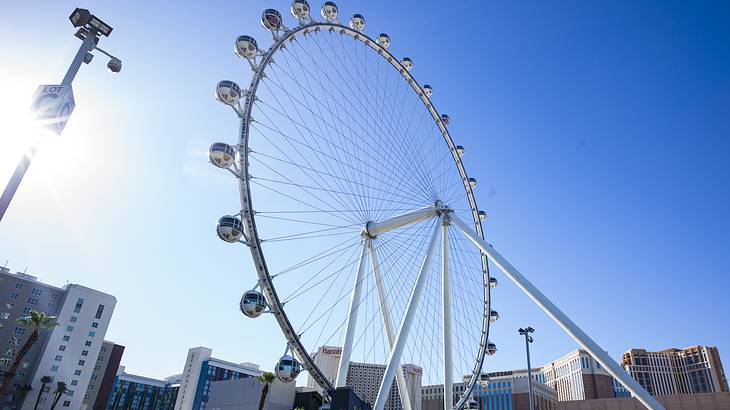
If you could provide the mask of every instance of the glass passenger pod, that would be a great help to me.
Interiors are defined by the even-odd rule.
[[[255,290],[250,290],[245,292],[241,299],[239,306],[242,313],[250,318],[254,318],[258,317],[266,310],[267,306],[267,302],[263,294]]]
[[[423,91],[426,96],[430,98],[431,94],[432,96],[433,91],[432,87],[429,85],[427,84],[423,86]]]
[[[487,215],[485,211],[479,211],[478,214],[479,220],[482,221],[486,220],[487,219]]]
[[[238,104],[241,96],[241,91],[239,86],[235,82],[227,80],[223,80],[218,83],[216,89],[216,96],[217,100],[225,104],[233,106]]]
[[[462,146],[461,145],[457,145],[456,147],[456,151],[459,156],[460,157],[464,155],[465,153],[465,148]]]
[[[498,312],[494,310],[491,310],[490,313],[490,322],[492,323],[496,322],[499,318],[500,317]]]
[[[488,342],[487,345],[486,354],[492,356],[490,355],[494,355],[497,351],[497,348],[495,344],[491,342]]]
[[[450,117],[446,114],[442,114],[441,117],[441,119],[444,125],[447,126],[450,124]]]
[[[236,155],[236,151],[233,147],[226,143],[216,142],[211,145],[208,153],[210,162],[217,167],[221,168],[226,169],[230,168],[233,164]]]
[[[235,51],[238,56],[245,59],[252,60],[256,57],[258,50],[257,42],[253,37],[246,35],[242,35],[237,38],[235,46]]]
[[[322,17],[329,21],[333,21],[337,19],[338,14],[338,10],[337,6],[334,2],[330,1],[325,1],[321,9],[321,13]]]
[[[401,64],[405,70],[410,72],[411,71],[413,67],[413,63],[411,59],[408,57],[404,57],[401,62]]]
[[[496,278],[490,277],[489,282],[490,289],[491,288],[496,288],[498,285],[498,280]]]
[[[217,225],[217,233],[220,239],[226,242],[230,243],[234,243],[238,241],[242,235],[244,230],[243,222],[239,218],[232,216],[228,215],[220,218]]]
[[[479,410],[478,402],[475,399],[471,398],[470,398],[463,408],[466,410]]]
[[[351,18],[349,24],[350,28],[361,32],[364,30],[365,26],[365,21],[364,17],[360,14],[354,14]]]
[[[391,41],[389,36],[385,33],[380,33],[377,39],[378,44],[380,44],[383,48],[388,49],[389,46]]]
[[[293,0],[291,7],[291,13],[295,18],[302,19],[308,19],[310,15],[310,8],[309,3],[305,0]]]
[[[293,356],[289,355],[283,355],[280,359],[276,366],[275,373],[278,379],[284,383],[288,383],[295,380],[301,371],[301,365]]]
[[[474,178],[468,178],[469,187],[474,188],[477,186],[477,180]]]
[[[262,14],[261,23],[263,27],[269,30],[273,31],[277,31],[281,29],[282,25],[282,17],[279,11],[272,9],[266,9]]]

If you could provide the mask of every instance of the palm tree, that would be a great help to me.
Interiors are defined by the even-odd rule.
[[[66,393],[68,390],[66,383],[61,381],[62,382],[57,382],[57,387],[55,391],[54,392],[54,399],[52,403],[51,410],[55,409],[56,406],[62,395]]]
[[[5,378],[0,386],[0,398],[4,396],[14,377],[21,362],[28,352],[39,338],[40,330],[47,330],[59,325],[55,321],[56,317],[31,309],[28,316],[16,319],[17,324],[30,327],[33,329],[28,339],[21,348],[9,370],[4,374]]]
[[[266,398],[268,394],[270,384],[274,381],[276,377],[274,373],[265,371],[260,375],[256,378],[262,383],[263,387],[261,393],[258,410],[263,410]]]
[[[32,386],[28,384],[19,387],[17,390],[20,394],[20,402],[22,403],[29,392],[33,390]]]
[[[50,376],[41,376],[40,381],[42,384],[41,388],[38,393],[36,401],[34,406],[34,410],[37,410],[41,396],[45,392],[46,386],[52,382],[53,378]]]

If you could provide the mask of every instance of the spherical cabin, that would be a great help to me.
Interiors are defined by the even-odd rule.
[[[460,157],[464,155],[465,153],[465,148],[463,146],[459,145],[457,145],[455,149],[456,149],[456,151],[459,156]]]
[[[220,239],[224,241],[229,243],[233,243],[238,241],[242,235],[244,230],[243,222],[239,218],[232,216],[228,215],[220,218],[217,227],[217,233]]]
[[[496,278],[490,277],[489,282],[490,289],[491,288],[495,288],[497,287],[499,282],[498,281]]]
[[[470,398],[467,402],[463,407],[464,410],[479,410],[479,406],[477,400]]]
[[[338,15],[338,10],[337,6],[334,2],[330,1],[325,1],[321,9],[321,13],[322,17],[330,21],[336,20]]]
[[[405,70],[410,72],[411,71],[413,67],[413,63],[411,59],[408,57],[404,57],[401,62],[401,64]]]
[[[282,17],[279,11],[272,9],[267,9],[262,13],[261,22],[262,26],[266,29],[273,31],[278,31],[282,26]]]
[[[235,45],[235,52],[239,57],[251,60],[255,59],[258,52],[258,48],[256,40],[252,37],[247,35],[242,35],[237,38]]]
[[[354,14],[351,18],[349,24],[350,28],[354,30],[361,31],[363,31],[365,27],[365,21],[364,17],[360,14]]]
[[[423,86],[423,92],[426,96],[430,98],[431,94],[432,96],[433,91],[432,87],[429,85],[427,84]]]
[[[310,15],[310,8],[309,3],[305,0],[293,0],[291,8],[291,13],[295,18],[302,19],[308,19]]]
[[[378,44],[382,46],[383,48],[388,49],[389,46],[391,41],[389,36],[385,33],[380,33],[377,39]]]
[[[479,220],[482,221],[486,220],[487,219],[487,215],[485,211],[479,211],[478,214]]]
[[[487,345],[486,354],[492,356],[490,355],[494,355],[497,351],[497,348],[495,344],[491,342],[488,342]]]
[[[283,355],[280,359],[276,366],[275,373],[278,379],[284,383],[288,383],[295,380],[301,371],[301,366],[299,362],[292,356],[288,355]]]
[[[267,303],[265,298],[263,294],[254,290],[250,290],[245,292],[241,299],[239,306],[242,313],[246,316],[250,318],[254,318],[258,317],[265,311],[267,307]]]
[[[477,185],[477,180],[474,178],[469,178],[468,181],[469,185],[471,188],[475,188]]]
[[[442,114],[441,117],[441,119],[444,125],[447,126],[450,124],[450,117],[446,114]]]
[[[491,324],[492,323],[493,323],[500,319],[498,318],[500,317],[498,312],[494,310],[491,310],[489,316]]]
[[[218,83],[216,89],[216,96],[217,100],[225,104],[233,106],[238,104],[241,96],[241,91],[239,86],[235,82],[227,80],[223,80]]]
[[[227,169],[232,166],[236,156],[236,151],[233,147],[226,143],[216,142],[210,146],[208,154],[210,162],[217,167]]]

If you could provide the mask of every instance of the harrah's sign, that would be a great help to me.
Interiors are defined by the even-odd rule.
[[[321,350],[323,354],[330,354],[341,355],[342,351],[342,348],[340,347],[325,347],[327,346],[323,347],[322,346]]]

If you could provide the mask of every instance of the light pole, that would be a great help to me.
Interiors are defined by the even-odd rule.
[[[530,355],[530,351],[529,346],[534,340],[530,334],[534,332],[534,328],[529,327],[518,329],[520,335],[524,335],[525,337],[526,352],[527,358],[528,384],[528,397],[530,405],[530,410],[534,410],[534,405],[532,385],[531,370]]]
[[[57,134],[61,134],[75,106],[72,88],[72,82],[80,68],[82,63],[90,63],[94,56],[90,53],[96,50],[111,58],[106,67],[113,73],[121,72],[122,61],[96,46],[101,35],[108,37],[113,28],[85,9],[76,8],[69,18],[73,26],[78,28],[75,36],[83,41],[61,83],[57,85],[41,85],[36,91],[31,108],[35,124]],[[35,142],[31,142],[16,168],[9,182],[0,197],[0,221],[1,221],[18,187],[24,176],[37,149]]]

